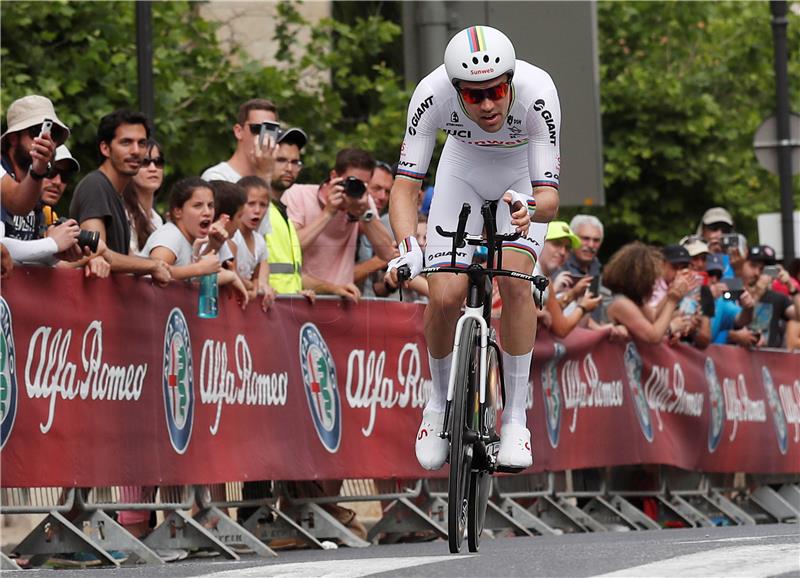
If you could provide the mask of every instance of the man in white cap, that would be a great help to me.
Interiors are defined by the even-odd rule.
[[[57,117],[52,103],[48,98],[38,95],[29,95],[13,101],[7,111],[7,128],[0,138],[2,157],[0,172],[0,191],[4,210],[15,215],[26,215],[33,209],[40,198],[43,180],[48,172],[56,147],[64,143],[70,134],[68,127]],[[42,126],[46,119],[53,122],[49,134],[41,134]]]

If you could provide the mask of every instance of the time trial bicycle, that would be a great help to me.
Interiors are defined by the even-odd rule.
[[[453,359],[448,387],[443,431],[438,435],[449,441],[448,516],[448,540],[450,553],[459,553],[466,535],[470,552],[478,552],[491,485],[490,476],[496,472],[518,473],[522,469],[504,467],[497,464],[500,438],[497,426],[498,396],[500,392],[505,396],[501,355],[495,331],[491,324],[492,279],[501,275],[532,282],[535,305],[541,309],[543,292],[548,284],[548,278],[502,269],[502,243],[519,239],[519,233],[498,234],[496,228],[497,201],[487,201],[482,206],[485,236],[466,234],[466,225],[471,209],[467,202],[462,206],[456,231],[445,231],[437,225],[437,233],[452,240],[451,265],[422,268],[421,274],[451,273],[468,275],[466,306],[457,323],[453,351]],[[487,248],[486,266],[474,263],[465,268],[456,266],[456,250],[468,244]],[[408,266],[400,266],[397,279],[401,282],[411,278]]]

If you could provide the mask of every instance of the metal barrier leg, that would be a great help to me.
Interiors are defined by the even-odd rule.
[[[110,554],[59,512],[53,511],[13,550],[21,555],[31,554],[30,565],[34,567],[42,565],[54,554],[90,552],[96,556],[102,564],[118,567],[119,563]]]
[[[800,487],[796,484],[785,484],[780,488],[779,493],[783,499],[791,505],[795,510],[800,511]]]
[[[490,499],[487,503],[487,507],[484,525],[484,528],[495,530],[501,530],[512,529],[517,536],[523,536],[534,537],[534,534],[530,531],[521,523]]]
[[[701,496],[713,506],[737,525],[756,525],[757,523],[755,518],[724,496],[718,491],[714,490],[707,495]]]
[[[264,557],[274,557],[278,555],[241,525],[232,520],[222,511],[216,507],[209,507],[203,509],[194,516],[195,520],[205,528],[210,530],[215,537],[222,542],[229,545],[238,544],[243,544],[253,550],[256,555]]]
[[[20,566],[12,559],[7,556],[3,553],[0,552],[0,570],[21,570]]]
[[[549,496],[542,496],[530,509],[536,508],[542,513],[541,518],[550,525],[559,528],[571,531],[588,532],[606,532],[607,528],[588,514],[562,497],[556,498]]]
[[[634,529],[641,530],[649,529],[656,530],[662,529],[658,523],[632,504],[632,503],[620,495],[616,494],[611,496],[607,503],[623,516],[634,524]]]
[[[525,508],[510,498],[503,498],[498,507],[507,516],[513,519],[519,524],[528,530],[533,530],[541,535],[558,535],[563,534],[563,530],[551,526],[539,517],[533,514],[530,510]]]
[[[750,494],[749,499],[769,514],[782,523],[792,523],[797,522],[800,513],[792,507],[791,503],[786,500],[777,492],[769,486],[765,485],[760,487]]]
[[[323,549],[323,545],[318,539],[290,517],[280,510],[270,505],[264,505],[251,515],[243,525],[248,531],[261,540],[268,542],[273,539],[284,538],[299,538],[303,540],[312,548]]]
[[[400,498],[391,503],[378,522],[368,532],[367,540],[374,543],[382,533],[388,536],[416,532],[432,531],[441,538],[447,539],[447,533],[446,529],[429,516],[419,507],[407,498]]]
[[[218,552],[225,557],[236,561],[240,557],[202,525],[181,511],[176,510],[169,513],[165,521],[154,530],[143,540],[147,546],[155,550],[160,549],[187,549],[210,548]]]
[[[84,533],[89,534],[95,542],[106,550],[119,550],[133,554],[141,562],[149,564],[161,564],[165,563],[158,555],[127,531],[110,516],[101,510],[82,512],[74,521],[75,526],[83,529]]]
[[[672,495],[667,499],[660,496],[657,498],[664,506],[670,508],[674,513],[693,527],[709,527],[714,526],[713,522],[702,512],[693,506],[687,501],[679,495]]]
[[[317,538],[331,538],[340,540],[344,544],[351,547],[368,547],[370,543],[358,537],[332,515],[319,505],[315,503],[306,504],[285,504],[284,511]]]
[[[591,498],[583,508],[583,511],[608,529],[614,529],[611,525],[615,521],[625,526],[629,529],[638,530],[639,528],[634,521],[613,506],[603,496],[596,496]]]

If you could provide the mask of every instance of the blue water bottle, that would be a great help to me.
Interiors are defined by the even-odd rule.
[[[218,294],[217,273],[211,273],[200,277],[200,286],[198,308],[198,316],[201,318],[216,318],[218,315]]]

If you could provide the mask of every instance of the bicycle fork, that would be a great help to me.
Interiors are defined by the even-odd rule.
[[[483,316],[483,305],[476,307],[466,307],[464,313],[457,322],[447,392],[443,431],[438,435],[444,439],[449,439],[449,424],[457,370],[456,366],[458,358],[460,338],[464,323],[469,319],[476,319],[480,328],[479,384],[479,403],[481,408],[485,405],[486,396],[487,362],[489,328]],[[470,435],[465,435],[465,441],[472,444],[479,439],[485,442],[490,438],[483,434],[484,426],[484,411],[478,411],[479,421],[477,431],[474,438]]]

